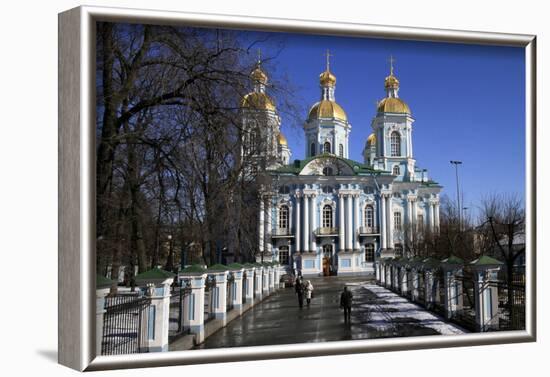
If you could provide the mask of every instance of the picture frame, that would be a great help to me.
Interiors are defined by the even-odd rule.
[[[59,363],[77,370],[83,371],[237,361],[374,352],[526,342],[534,342],[536,338],[536,196],[535,188],[536,156],[536,36],[525,35],[371,25],[204,14],[83,6],[59,14],[59,271]],[[526,264],[525,307],[526,327],[524,331],[489,333],[473,333],[459,336],[390,338],[381,339],[217,349],[109,356],[97,356],[96,330],[95,214],[95,25],[97,21],[226,28],[265,31],[278,31],[324,35],[361,37],[520,47],[525,50],[525,70],[526,200]]]

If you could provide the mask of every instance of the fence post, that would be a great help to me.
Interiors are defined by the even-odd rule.
[[[478,331],[489,331],[493,329],[498,329],[499,325],[498,300],[498,286],[494,283],[497,279],[497,274],[503,263],[493,258],[486,256],[482,256],[470,263],[474,271],[474,293],[476,317],[476,326]]]
[[[245,299],[247,304],[254,305],[254,273],[255,269],[256,268],[252,267],[246,269],[246,279],[245,283],[246,287],[245,294]]]
[[[412,287],[411,298],[413,302],[418,302],[419,294],[419,273],[416,267],[411,267],[411,279]]]
[[[386,262],[384,268],[385,266],[385,287],[387,288],[391,288],[392,281],[391,278],[391,264],[388,263],[390,262]]]
[[[266,298],[269,294],[269,284],[268,277],[269,273],[268,268],[267,266],[264,266],[262,270],[262,293]]]
[[[395,261],[392,262],[392,267],[393,273],[392,288],[395,290],[393,291],[398,291],[399,287],[399,270],[397,266]]]
[[[428,309],[433,309],[436,301],[436,297],[438,297],[438,291],[439,287],[435,284],[434,273],[438,267],[439,269],[440,261],[434,258],[428,257],[422,261],[422,265],[425,272],[425,307]]]
[[[244,269],[240,269],[232,272],[234,277],[233,287],[234,293],[232,296],[232,302],[233,308],[241,314],[243,310],[243,305],[242,290]]]
[[[206,270],[201,267],[194,265],[181,271],[178,277],[182,282],[181,287],[186,286],[191,289],[190,293],[184,296],[184,324],[183,322],[184,328],[189,329],[190,333],[195,334],[195,340],[198,345],[203,342],[205,337],[204,328],[205,285],[206,277],[207,277]]]
[[[456,277],[457,274],[462,270],[464,261],[456,256],[451,256],[443,260],[442,259],[442,264],[444,288],[444,301],[445,318],[449,320],[453,317],[456,312],[462,308],[462,290]]]
[[[225,326],[227,321],[227,281],[228,271],[225,270],[223,271],[218,270],[210,272],[211,266],[208,270],[210,275],[214,277],[214,286],[211,293],[212,297],[212,311],[214,318],[222,321],[222,325]]]
[[[401,287],[400,289],[401,293],[402,296],[406,296],[408,291],[408,274],[406,266],[403,262],[400,266],[401,275],[401,279],[400,283]]]
[[[102,276],[98,274],[96,278],[96,355],[98,356],[102,354],[102,347],[103,333],[105,308],[105,297],[109,294],[111,285],[115,282]]]
[[[255,268],[255,282],[254,286],[255,298],[259,302],[262,300],[263,296],[263,290],[264,292],[263,285],[263,266],[259,266]]]
[[[148,310],[147,325],[143,327],[147,330],[147,348],[149,352],[164,352],[168,351],[169,329],[170,291],[170,286],[174,280],[175,274],[158,268],[154,268],[140,274],[135,277],[136,283],[141,287],[146,287],[146,295],[152,300]]]
[[[271,293],[274,292],[275,288],[275,270],[274,266],[269,266],[269,271],[268,269],[269,277],[269,290]]]

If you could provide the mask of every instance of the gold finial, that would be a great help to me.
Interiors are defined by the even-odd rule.
[[[330,71],[330,57],[335,55],[331,54],[329,49],[327,49],[325,53],[326,59],[326,71]]]
[[[390,75],[394,76],[393,75],[394,73],[394,68],[393,64],[396,60],[395,59],[391,54],[390,57],[388,61],[389,61],[390,65]]]

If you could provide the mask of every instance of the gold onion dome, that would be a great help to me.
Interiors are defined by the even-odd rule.
[[[338,119],[343,121],[347,121],[347,116],[345,112],[342,107],[333,101],[327,100],[321,100],[312,106],[309,112],[308,118],[309,120],[325,118],[331,118]]]
[[[334,87],[336,83],[336,78],[334,74],[332,74],[327,68],[327,70],[321,73],[319,78],[321,86],[327,86]]]
[[[267,94],[260,92],[251,92],[243,97],[241,103],[241,107],[253,110],[266,110],[275,111],[276,109],[275,105],[273,101]]]
[[[250,77],[254,83],[259,83],[265,85],[267,84],[268,79],[267,75],[261,68],[259,63],[258,62],[255,69],[251,72]]]
[[[395,89],[399,88],[399,80],[393,75],[393,71],[390,75],[385,78],[385,88],[388,89]]]
[[[387,97],[378,102],[377,112],[382,113],[402,113],[411,114],[409,106],[403,101],[399,98]]]
[[[375,133],[371,133],[367,139],[367,144],[368,144],[372,145],[376,143],[376,137]]]
[[[277,137],[278,144],[282,146],[287,146],[288,144],[287,140],[283,133],[281,132],[280,132]]]

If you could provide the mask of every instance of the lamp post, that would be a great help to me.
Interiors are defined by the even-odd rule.
[[[458,227],[460,231],[461,229],[461,212],[462,212],[460,204],[460,193],[459,184],[458,165],[462,165],[462,161],[452,160],[451,159],[450,163],[455,166],[456,183],[457,187],[457,198],[458,218]]]

